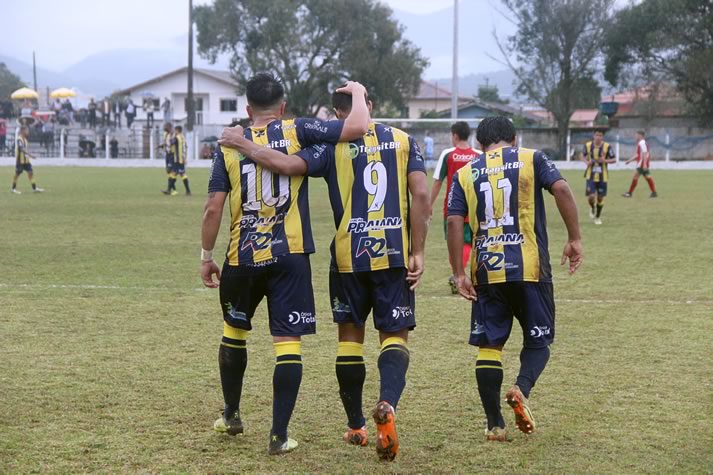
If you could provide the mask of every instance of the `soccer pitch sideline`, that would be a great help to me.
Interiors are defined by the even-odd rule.
[[[630,172],[613,172],[600,227],[588,220],[582,172],[564,172],[576,192],[583,229],[586,262],[574,278],[554,263],[558,327],[550,363],[533,391],[532,406],[539,430],[528,438],[514,429],[512,412],[503,408],[515,441],[504,445],[483,441],[483,416],[475,385],[475,350],[467,345],[470,305],[450,295],[446,282],[449,273],[441,223],[442,201],[437,202],[427,248],[426,274],[417,294],[417,328],[411,336],[411,364],[397,419],[402,449],[394,464],[379,463],[373,449],[348,446],[340,440],[346,424],[335,377],[336,329],[332,323],[326,282],[333,223],[323,182],[311,180],[313,227],[318,249],[312,260],[318,315],[318,335],[303,339],[304,379],[289,434],[301,443],[296,452],[277,458],[266,454],[271,415],[273,355],[263,303],[248,341],[249,357],[242,408],[247,435],[236,438],[215,434],[211,427],[222,406],[216,357],[222,326],[216,291],[202,290],[198,273],[201,217],[208,170],[189,170],[195,196],[166,197],[158,192],[166,180],[161,170],[36,167],[37,183],[49,191],[32,195],[26,177],[20,179],[21,196],[9,194],[12,167],[0,168],[6,187],[0,202],[0,473],[75,472],[474,473],[709,473],[713,468],[713,352],[710,340],[713,329],[713,171],[653,171],[661,198],[650,200],[643,180],[632,199],[621,198],[629,183]],[[378,394],[377,336],[371,325],[367,333],[365,410],[370,412]],[[551,198],[547,197],[551,253],[557,261],[566,235]],[[521,332],[516,328],[504,355],[505,388],[515,380]],[[217,249],[226,247],[228,223],[224,221]],[[369,434],[376,434],[372,420],[368,420]]]

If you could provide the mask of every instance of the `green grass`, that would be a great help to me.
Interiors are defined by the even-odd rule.
[[[247,434],[239,439],[214,434],[210,428],[222,405],[217,366],[217,349],[222,327],[216,291],[202,290],[197,270],[203,196],[169,198],[157,193],[165,181],[161,171],[37,167],[38,183],[49,190],[46,194],[0,195],[0,472],[152,472],[501,473],[524,472],[557,473],[710,473],[713,468],[713,382],[711,334],[713,330],[713,172],[655,172],[661,198],[650,201],[644,180],[632,200],[621,198],[631,174],[614,171],[601,227],[583,219],[585,262],[577,276],[569,277],[559,265],[555,268],[558,332],[550,363],[534,391],[532,403],[540,430],[528,439],[518,432],[510,445],[486,444],[482,439],[483,416],[474,384],[474,349],[468,346],[469,305],[448,295],[446,252],[438,209],[428,244],[425,279],[418,293],[418,327],[411,337],[412,362],[398,417],[402,451],[395,464],[379,464],[372,448],[347,447],[339,440],[346,424],[334,374],[335,330],[330,316],[326,279],[332,223],[322,182],[312,181],[313,227],[319,251],[313,258],[319,334],[303,341],[304,379],[290,431],[301,447],[289,456],[272,458],[265,455],[271,415],[271,377],[274,359],[263,305],[258,311],[249,341],[250,358],[242,403]],[[367,336],[366,411],[377,401],[377,335],[371,328]],[[550,250],[557,259],[566,234],[549,197]],[[516,378],[520,337],[517,329],[505,353],[506,385]],[[586,213],[581,172],[568,172],[584,217]],[[190,171],[194,190],[206,190],[207,170]],[[12,169],[0,168],[8,187]],[[217,248],[227,245],[224,227]],[[23,176],[20,189],[29,189]]]

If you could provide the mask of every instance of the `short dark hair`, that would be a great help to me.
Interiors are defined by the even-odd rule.
[[[345,113],[349,113],[352,108],[352,95],[335,91],[332,95],[332,107],[337,110]],[[368,101],[368,94],[365,99]]]
[[[595,130],[594,131],[595,136],[597,134],[605,135],[605,131],[601,129],[597,129]]]
[[[178,125],[174,128],[175,131],[181,133],[183,129],[182,130],[182,126]]]
[[[638,129],[637,134],[639,134],[643,137],[647,136],[646,135],[645,131],[643,130],[639,130]]]
[[[507,117],[501,116],[485,117],[477,127],[476,138],[482,147],[488,147],[499,142],[504,141],[510,143],[514,141],[516,134],[515,129],[512,123]]]
[[[467,140],[471,133],[471,129],[467,122],[459,121],[454,123],[451,127],[451,133],[456,135],[462,140]]]
[[[268,72],[258,72],[246,82],[246,97],[249,104],[253,107],[264,109],[270,108],[280,103],[284,97],[284,88],[282,83],[279,78],[272,73]]]

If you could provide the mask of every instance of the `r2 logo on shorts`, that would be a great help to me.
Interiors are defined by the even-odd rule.
[[[368,236],[364,236],[360,238],[356,255],[357,258],[366,253],[371,258],[383,257],[385,254],[386,240],[382,238],[377,238]]]
[[[272,240],[272,233],[249,232],[241,248],[241,251],[251,247],[253,252],[269,248]]]
[[[484,267],[488,271],[498,271],[503,269],[504,254],[500,253],[486,252],[481,252],[478,257],[479,268]]]

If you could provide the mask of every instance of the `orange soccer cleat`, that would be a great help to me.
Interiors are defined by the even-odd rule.
[[[505,396],[505,400],[511,407],[515,413],[516,423],[519,430],[526,434],[531,434],[535,429],[535,422],[529,407],[529,403],[522,393],[519,387],[515,385],[508,390]]]
[[[395,415],[393,407],[385,401],[381,401],[377,405],[373,413],[373,417],[377,427],[377,433],[376,450],[380,460],[385,461],[393,461],[398,453],[399,449],[399,444],[395,424]]]
[[[358,429],[354,429],[348,428],[347,432],[344,433],[343,440],[351,445],[360,446],[366,446],[368,443],[368,438],[366,428],[366,426]]]

